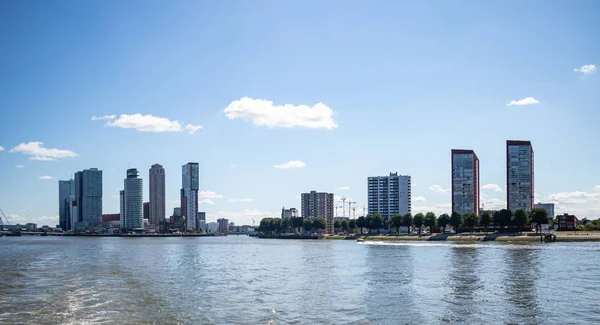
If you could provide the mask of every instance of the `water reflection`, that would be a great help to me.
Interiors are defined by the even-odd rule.
[[[541,319],[543,315],[538,302],[536,283],[538,276],[539,251],[535,250],[522,248],[507,249],[505,255],[505,261],[507,270],[504,276],[506,298],[509,303],[508,310],[509,317],[517,323],[542,323]]]
[[[462,247],[458,245],[451,248],[448,257],[451,261],[445,284],[449,287],[449,292],[445,295],[443,299],[447,304],[446,314],[442,317],[442,321],[447,322],[471,322],[478,323],[482,321],[480,309],[482,307],[482,302],[477,296],[479,292],[483,289],[483,283],[480,279],[479,274],[479,267],[481,263],[480,252],[479,248],[467,247]]]

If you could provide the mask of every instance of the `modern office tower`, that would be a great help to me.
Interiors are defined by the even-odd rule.
[[[311,191],[310,193],[301,193],[301,210],[303,218],[314,217],[323,217],[326,221],[327,227],[326,231],[329,233],[333,233],[334,217],[334,194],[321,192]]]
[[[143,227],[143,182],[141,178],[138,178],[138,169],[132,168],[127,170],[127,177],[124,181],[124,228],[130,230],[141,228]]]
[[[181,201],[181,216],[186,218],[186,229],[194,230],[198,230],[197,214],[198,208],[199,173],[199,164],[191,162],[182,166],[182,178]]]
[[[143,205],[143,219],[148,220],[149,220],[149,202],[144,202]]]
[[[74,186],[75,200],[74,205],[76,206],[73,224],[74,224],[73,230],[78,230],[92,226],[100,225],[102,221],[102,171],[94,168],[76,172]]]
[[[470,213],[474,213],[479,216],[480,198],[480,178],[479,159],[473,150],[452,149],[451,154],[452,176],[452,212],[458,212],[463,215]]]
[[[203,222],[207,221],[206,220],[206,213],[204,212],[197,212],[198,220],[198,221]]]
[[[120,227],[121,229],[125,229],[125,203],[124,190],[121,190],[120,193]]]
[[[158,226],[165,221],[166,213],[166,208],[165,201],[166,203],[165,188],[165,169],[159,164],[153,164],[149,171],[149,222],[151,225]]]
[[[507,192],[507,208],[513,212],[522,207],[528,213],[533,209],[534,195],[534,153],[530,141],[523,141],[507,140],[506,145],[506,152],[507,182],[506,186]]]
[[[535,205],[534,203],[534,208],[539,208],[543,209],[547,212],[549,221],[550,220],[554,220],[554,219],[556,216],[554,210],[554,203],[536,203]]]
[[[74,196],[74,190],[75,184],[73,179],[69,180],[59,180],[59,226],[63,231],[67,231],[72,230],[72,223],[71,218],[72,208]]]
[[[389,176],[382,176],[368,177],[368,214],[380,213],[386,222],[395,214],[405,214],[411,212],[411,176],[403,175],[396,173],[390,173]]]
[[[298,216],[298,212],[296,208],[285,209],[285,207],[282,208],[281,218],[292,217],[296,217]]]

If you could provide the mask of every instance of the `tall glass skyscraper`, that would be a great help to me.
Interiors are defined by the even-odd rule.
[[[186,229],[198,230],[199,226],[197,218],[198,206],[199,175],[199,163],[191,162],[182,166],[182,178],[181,201],[181,214],[186,220]]]
[[[143,226],[143,182],[141,178],[138,178],[138,172],[135,168],[127,169],[127,177],[124,181],[124,190],[123,194],[124,200],[124,221],[123,219],[124,228],[130,230],[144,227]]]
[[[72,222],[71,218],[72,208],[74,196],[74,190],[75,186],[73,178],[70,180],[59,180],[59,226],[63,231],[67,231],[72,230]]]
[[[480,195],[480,183],[479,160],[477,156],[473,150],[452,149],[451,153],[452,169],[452,212],[458,212],[464,215],[470,213],[474,213],[479,215]]]
[[[102,171],[95,168],[91,168],[76,173],[74,183],[75,203],[73,219],[74,230],[80,230],[83,228],[100,225],[102,221],[102,194],[103,190],[102,183]]]
[[[158,226],[165,221],[166,212],[165,199],[165,169],[159,164],[153,164],[149,171],[149,222],[151,225]]]
[[[523,141],[507,140],[506,148],[507,154],[507,203],[508,209],[513,212],[522,207],[528,213],[532,210],[534,202],[534,153],[530,141]]]

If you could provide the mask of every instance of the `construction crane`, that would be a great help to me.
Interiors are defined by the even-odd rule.
[[[4,218],[0,217],[0,226],[6,225],[10,225],[10,223],[9,223],[7,218],[3,211],[0,208],[0,213],[1,213],[3,217]]]
[[[339,217],[338,209],[343,206],[339,205],[336,205],[335,208],[335,216],[338,217]]]
[[[350,201],[348,202],[349,210],[349,216],[350,218],[350,213],[352,210],[351,204],[352,206],[352,204],[356,205],[356,202],[354,201]]]
[[[342,203],[343,217],[345,217],[345,201],[348,200],[344,197],[342,197]]]

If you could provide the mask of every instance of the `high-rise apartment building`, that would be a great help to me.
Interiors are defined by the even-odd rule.
[[[199,176],[199,163],[190,162],[182,166],[182,178],[181,201],[181,216],[185,217],[187,229],[195,230],[199,229],[197,220],[198,204]]]
[[[124,219],[123,223],[125,229],[131,230],[143,227],[143,182],[141,178],[138,178],[138,169],[132,168],[127,170],[127,176],[124,182]]]
[[[480,180],[479,159],[473,150],[452,149],[451,154],[452,176],[452,212],[458,212],[463,215],[470,213],[474,213],[479,215],[480,201]]]
[[[73,226],[73,230],[81,230],[84,228],[101,224],[102,220],[102,193],[103,189],[102,184],[102,171],[95,168],[91,168],[76,173],[74,183],[74,205]]]
[[[224,218],[222,218],[217,220],[218,224],[218,231],[221,233],[225,233],[229,231],[229,220]]]
[[[522,207],[528,213],[533,209],[534,195],[534,153],[530,141],[523,141],[507,140],[506,147],[506,153],[507,181],[506,187],[507,191],[507,208],[513,212]]]
[[[120,228],[123,229],[125,228],[125,201],[124,190],[121,190],[120,193]]]
[[[166,208],[165,201],[166,203],[165,188],[165,169],[159,164],[153,164],[149,171],[149,222],[151,225],[158,226],[165,221],[166,213]]]
[[[329,233],[333,233],[334,217],[334,194],[321,192],[311,191],[310,193],[301,193],[301,212],[303,218],[314,217],[321,217],[326,219],[327,226],[326,231]]]
[[[292,217],[298,217],[298,212],[296,208],[285,209],[283,206],[281,214],[281,218]]]
[[[386,222],[395,214],[405,214],[411,212],[411,176],[403,175],[396,173],[390,173],[389,176],[382,176],[368,177],[368,214],[380,213]]]
[[[59,180],[59,226],[63,231],[67,231],[72,230],[72,209],[74,197],[75,183],[73,179],[69,180]]]

